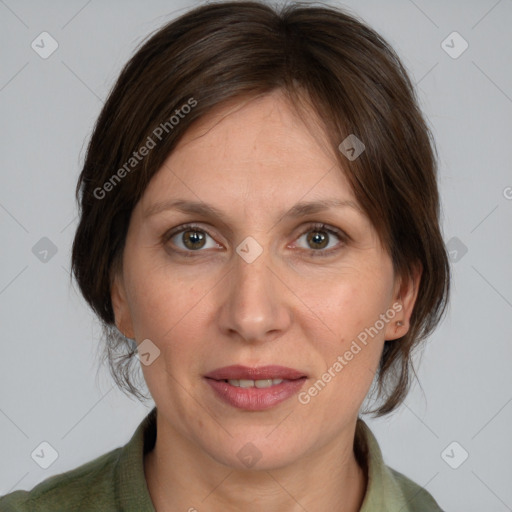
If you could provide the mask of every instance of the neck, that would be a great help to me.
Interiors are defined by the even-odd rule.
[[[306,510],[350,512],[358,512],[364,499],[367,483],[366,472],[358,463],[354,454],[353,445],[355,426],[347,436],[323,447],[313,455],[295,461],[292,466],[281,467],[270,470],[241,470],[230,468],[201,453],[168,425],[160,425],[158,420],[163,421],[158,414],[157,421],[157,438],[154,449],[145,456],[144,462],[146,481],[156,512],[190,511],[233,512],[241,510],[252,512],[264,510],[268,512],[302,512]]]

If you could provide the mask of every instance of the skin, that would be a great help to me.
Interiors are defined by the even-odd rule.
[[[359,511],[363,500],[368,479],[354,458],[353,443],[358,412],[374,378],[385,340],[403,336],[408,330],[420,273],[407,280],[395,276],[389,255],[381,246],[376,231],[359,206],[334,154],[330,153],[313,112],[307,127],[297,116],[280,91],[262,97],[224,106],[192,126],[154,177],[131,215],[122,264],[112,286],[112,298],[118,330],[139,343],[148,338],[161,352],[151,365],[141,365],[146,383],[158,409],[156,446],[144,461],[149,493],[158,512],[195,509],[213,511]],[[210,370],[234,364],[253,366],[276,364],[300,370],[309,376],[302,390],[307,390],[350,347],[352,340],[398,302],[403,308],[308,404],[299,403],[297,395],[266,411],[244,411],[221,402],[203,378]],[[222,210],[224,219],[169,210],[145,216],[155,204],[176,199],[202,201]],[[282,215],[299,201],[316,201],[331,198],[353,201],[355,207],[332,208],[300,218],[286,218]],[[164,233],[189,221],[206,234],[205,242],[184,243],[183,231],[162,242]],[[249,235],[263,248],[262,254],[249,264],[236,253],[237,246]],[[236,454],[249,441],[261,452],[261,460],[248,469]],[[349,238],[343,239],[321,230],[326,242],[307,241],[320,230],[310,224],[318,222],[343,231]]]

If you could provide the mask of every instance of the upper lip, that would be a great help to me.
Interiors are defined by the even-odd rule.
[[[216,380],[238,380],[242,379],[251,380],[278,379],[295,380],[306,376],[304,373],[294,369],[282,366],[274,365],[255,367],[249,367],[241,365],[234,365],[216,369],[205,375],[206,378],[210,378]]]

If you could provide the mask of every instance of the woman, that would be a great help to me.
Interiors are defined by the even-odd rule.
[[[127,444],[69,472],[49,478],[30,491],[16,491],[0,499],[1,510],[127,510],[168,512],[180,510],[441,511],[433,497],[410,479],[386,466],[375,437],[359,416],[364,399],[375,391],[379,404],[372,412],[379,417],[398,408],[408,392],[412,350],[432,332],[444,312],[449,288],[448,260],[439,228],[439,202],[433,144],[410,81],[396,54],[378,34],[353,17],[335,8],[288,5],[279,12],[260,2],[231,2],[198,7],[154,33],[125,66],[97,121],[77,188],[81,216],[73,245],[72,268],[84,297],[105,325],[107,358],[120,387],[141,397],[130,377],[130,365],[138,359],[155,406]]]

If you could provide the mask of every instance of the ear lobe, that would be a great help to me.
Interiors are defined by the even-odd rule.
[[[413,268],[409,274],[403,277],[399,276],[396,283],[392,307],[391,307],[396,313],[395,317],[386,325],[385,336],[385,340],[393,340],[404,336],[409,331],[410,325],[410,320],[416,301],[421,280],[422,270],[422,265],[418,262]]]
[[[115,323],[117,328],[126,338],[134,339],[134,335],[128,303],[125,290],[124,282],[121,275],[118,271],[115,275],[111,285],[111,300],[115,318]]]

